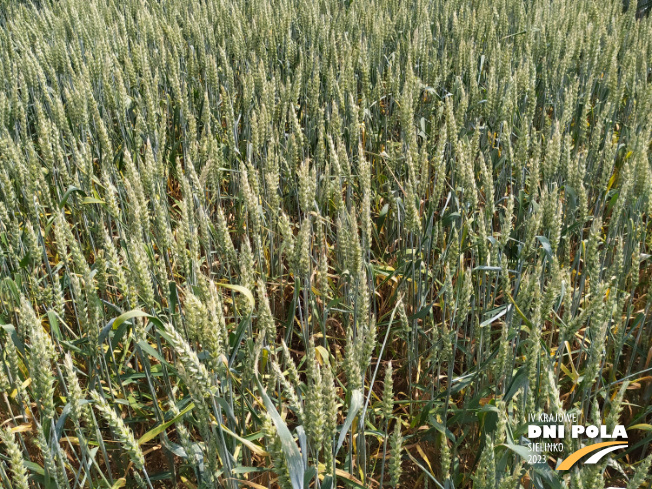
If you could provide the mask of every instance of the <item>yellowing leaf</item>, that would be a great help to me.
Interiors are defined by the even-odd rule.
[[[237,479],[237,484],[243,484],[247,486],[251,487],[255,489],[268,489],[268,487],[266,486],[261,485],[247,480],[239,479],[238,481]]]
[[[417,450],[421,456],[426,462],[431,472],[432,474],[433,472],[433,470],[430,462],[428,458],[423,450],[419,444],[416,445]]]
[[[253,452],[259,455],[264,457],[270,455],[264,449],[250,441],[243,438],[234,433],[230,430],[224,425],[222,425],[222,430],[249,448]]]
[[[318,360],[321,366],[322,365],[326,362],[329,362],[329,356],[328,352],[323,346],[319,345],[315,347],[315,349],[318,355]]]
[[[15,426],[10,429],[11,432],[14,433],[31,432],[32,430],[32,425],[30,424],[20,424],[22,425]]]
[[[180,478],[183,484],[190,489],[196,489],[197,487],[197,486],[190,482],[186,477],[182,476]]]
[[[104,204],[105,202],[103,200],[92,197],[84,197],[81,202],[83,204]]]
[[[112,485],[112,489],[117,489],[125,486],[126,484],[126,478],[123,477],[119,479],[115,481],[116,482]]]
[[[243,286],[234,284],[224,283],[219,282],[215,284],[217,285],[226,288],[234,290],[244,295],[248,300],[252,308],[255,306],[255,301],[252,292],[247,288]]]
[[[347,480],[355,486],[357,487],[364,488],[365,486],[362,482],[347,472],[341,469],[336,469],[335,472],[337,476]]]

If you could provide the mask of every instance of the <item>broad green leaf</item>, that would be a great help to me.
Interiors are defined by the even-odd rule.
[[[170,426],[180,419],[184,415],[190,411],[196,406],[193,402],[172,419],[162,424],[157,426],[151,430],[147,432],[138,440],[138,444],[141,445],[153,439]]]
[[[62,209],[66,204],[69,198],[72,193],[80,193],[84,196],[86,196],[86,194],[83,190],[78,188],[74,186],[70,186],[66,192],[64,194],[59,204],[59,208]]]
[[[136,309],[124,313],[114,320],[112,324],[112,329],[117,329],[124,322],[130,319],[140,317],[152,317],[145,312],[141,310],[136,310]]]
[[[341,447],[348,432],[357,414],[362,407],[363,401],[363,395],[361,391],[356,389],[352,392],[351,397],[349,409],[344,425],[342,427],[336,448],[335,453],[337,453]]]
[[[281,441],[281,445],[286,461],[293,489],[304,489],[304,473],[305,469],[302,456],[293,438],[289,429],[277,411],[274,405],[268,396],[260,380],[256,378],[257,383],[266,408],[276,428],[279,437]],[[361,393],[360,395],[360,405],[361,403]]]

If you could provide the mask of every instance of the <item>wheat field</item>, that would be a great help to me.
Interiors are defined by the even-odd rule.
[[[302,489],[315,488],[542,489],[649,488],[652,457],[652,65],[652,21],[643,2],[573,0],[1,0],[0,13],[0,486],[7,489],[148,488]],[[568,471],[555,470],[562,459],[592,440],[568,438],[562,452],[534,452],[527,437],[530,415],[568,413],[584,424],[627,427],[628,446],[595,464],[579,464]]]

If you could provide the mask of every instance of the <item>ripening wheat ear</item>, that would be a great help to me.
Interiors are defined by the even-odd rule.
[[[627,489],[639,489],[644,482],[649,476],[649,470],[652,463],[652,454],[647,457],[637,466],[635,471],[633,475],[630,479],[627,485]]]
[[[55,379],[52,373],[52,363],[56,358],[56,351],[51,339],[44,329],[31,304],[23,297],[21,301],[21,323],[26,334],[30,338],[29,364],[34,381],[33,390],[33,396],[39,408],[42,423],[53,418],[55,413],[55,408],[53,396]]]
[[[196,353],[171,324],[167,323],[165,326],[165,330],[177,355],[177,362],[183,375],[184,379],[194,396],[199,396],[200,400],[205,396],[210,394],[214,389],[213,383],[206,368],[200,361]]]
[[[143,470],[145,461],[144,456],[131,430],[126,425],[123,420],[114,410],[103,397],[95,391],[91,391],[90,394],[95,403],[95,408],[101,413],[103,418],[107,421],[111,429],[128,454],[132,462],[137,470]]]
[[[16,443],[14,435],[11,431],[3,428],[4,429],[0,429],[0,437],[5,447],[5,452],[8,456],[13,476],[13,482],[18,489],[29,489],[29,483],[26,465],[19,445]]]
[[[382,401],[381,408],[381,413],[384,419],[388,420],[392,415],[394,407],[393,378],[393,373],[392,362],[390,361],[386,368],[384,382]]]
[[[66,383],[71,409],[71,417],[77,425],[82,419],[88,423],[90,419],[89,415],[88,406],[81,403],[85,396],[81,387],[76,373],[74,367],[71,355],[67,353],[64,358],[64,370]]]
[[[401,434],[401,422],[398,418],[395,423],[395,428],[390,440],[391,452],[391,457],[389,466],[390,486],[397,487],[400,481],[402,473],[402,466],[401,462],[403,446],[403,438]]]

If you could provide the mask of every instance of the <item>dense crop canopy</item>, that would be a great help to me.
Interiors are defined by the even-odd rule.
[[[10,488],[102,488],[137,487],[329,489],[339,487],[594,489],[617,485],[638,489],[649,473],[652,432],[651,214],[652,210],[652,19],[617,0],[1,0],[0,7],[0,486]],[[561,452],[530,453],[527,447],[528,415],[573,413],[584,424],[628,427],[629,446],[594,464],[556,472],[559,462],[588,441],[570,438]]]

